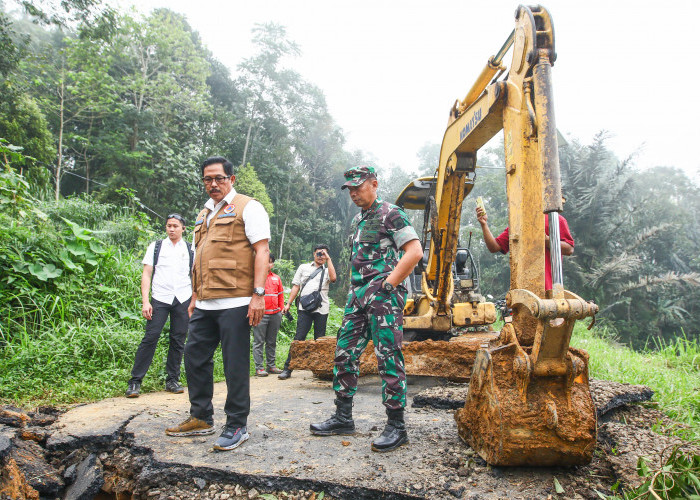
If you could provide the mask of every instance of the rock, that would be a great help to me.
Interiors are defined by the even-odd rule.
[[[467,489],[463,486],[462,486],[458,488],[453,488],[448,490],[449,493],[456,498],[461,498],[462,496],[466,490]]]
[[[53,424],[58,418],[58,414],[50,415],[49,414],[30,412],[29,414],[31,418],[31,425],[34,426],[44,427]]]
[[[206,485],[206,481],[204,479],[196,477],[193,480],[196,486],[201,490],[203,490],[204,489]]]
[[[249,499],[253,499],[257,497],[259,495],[258,491],[254,488],[253,488],[248,491],[248,497]]]
[[[152,490],[148,492],[148,497],[153,497],[157,496],[161,494],[161,491],[159,490]]]
[[[46,462],[44,450],[36,443],[32,441],[27,441],[15,440],[15,445],[10,454],[11,457],[16,461],[17,465],[27,479],[27,482],[42,495],[51,496],[57,496],[64,486],[64,482],[58,471]]]
[[[23,500],[39,500],[39,493],[28,484],[24,475],[20,470],[14,459],[9,458],[6,464],[0,471],[0,498],[4,499]]]
[[[628,404],[650,400],[654,393],[653,390],[646,386],[640,385],[625,384],[611,381],[591,379],[589,384],[591,393],[597,412],[598,418],[602,417],[607,413],[614,409]]]
[[[15,436],[15,431],[12,429],[0,424],[0,461],[2,461],[10,452],[13,446],[11,439]]]
[[[20,439],[27,441],[30,440],[38,443],[43,445],[46,441],[49,436],[49,433],[40,428],[32,427],[20,429],[19,435]]]
[[[68,467],[64,470],[63,477],[65,481],[68,485],[72,484],[75,480],[77,475],[77,468],[76,464],[73,464]]]
[[[76,475],[76,480],[66,491],[65,500],[92,500],[99,491],[104,483],[101,467],[97,463],[97,458],[95,454],[91,454],[86,458],[77,466]]]
[[[23,412],[17,408],[11,407],[2,407],[0,410],[0,424],[6,425],[19,428],[26,426],[31,420],[30,416]]]

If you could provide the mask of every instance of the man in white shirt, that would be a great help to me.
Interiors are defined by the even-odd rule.
[[[210,157],[202,163],[202,181],[210,198],[196,219],[193,240],[196,248],[192,282],[193,286],[192,301],[189,307],[190,318],[189,333],[184,355],[190,405],[190,416],[178,425],[166,429],[166,435],[182,437],[210,435],[215,432],[213,414],[213,357],[219,343],[221,347],[227,392],[224,408],[226,423],[220,436],[212,447],[220,451],[235,449],[249,438],[246,421],[250,411],[250,327],[260,324],[265,308],[265,283],[269,267],[269,248],[270,230],[268,214],[258,201],[236,192],[233,186],[235,180],[232,163],[223,157]]]
[[[143,269],[141,284],[142,306],[142,315],[147,321],[144,336],[137,350],[131,375],[125,395],[129,398],[139,397],[142,381],[150,366],[161,334],[166,321],[170,315],[169,347],[166,365],[166,390],[173,393],[183,393],[184,389],[179,381],[181,364],[188,327],[188,310],[192,293],[190,273],[192,264],[192,252],[190,246],[181,238],[185,228],[185,220],[180,214],[169,214],[166,221],[167,238],[150,244],[142,261]],[[149,301],[149,290],[152,296]]]
[[[305,310],[300,299],[297,315],[297,325],[294,340],[305,340],[307,335],[311,328],[312,322],[314,329],[314,339],[325,336],[327,320],[329,313],[329,300],[328,295],[330,283],[335,282],[337,278],[333,263],[328,253],[329,247],[324,244],[316,244],[313,249],[313,261],[299,266],[292,281],[292,288],[290,292],[289,299],[284,308],[283,313],[288,312],[297,295],[303,297],[320,290],[321,304],[314,310]],[[286,361],[282,372],[278,376],[282,381],[291,377],[292,371],[289,367],[291,360],[291,351]]]

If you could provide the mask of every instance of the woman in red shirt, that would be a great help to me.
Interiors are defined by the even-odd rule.
[[[265,377],[270,373],[277,374],[281,373],[280,369],[275,366],[276,341],[281,322],[284,303],[283,286],[280,276],[272,272],[275,258],[271,253],[269,260],[269,269],[265,284],[265,308],[264,315],[260,323],[253,328],[253,354],[256,372],[256,376]],[[263,355],[263,345],[265,349],[265,357],[268,363],[264,364]]]

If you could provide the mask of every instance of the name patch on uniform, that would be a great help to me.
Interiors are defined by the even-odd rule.
[[[381,226],[381,220],[377,219],[371,219],[366,222],[362,229],[359,241],[364,243],[371,242],[376,242]]]
[[[235,217],[237,215],[235,212],[231,212],[229,213],[225,213],[218,216],[217,218]]]
[[[230,204],[225,207],[224,206],[223,212],[226,214],[232,213],[235,209],[235,206],[232,204]]]

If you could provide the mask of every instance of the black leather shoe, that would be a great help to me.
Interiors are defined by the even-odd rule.
[[[129,382],[127,390],[125,392],[125,396],[128,398],[135,398],[139,397],[141,384],[140,382]]]
[[[336,411],[330,418],[323,422],[310,425],[310,430],[312,434],[321,436],[336,435],[349,435],[355,433],[355,424],[352,418],[352,398],[342,398],[338,397],[335,401]]]
[[[387,409],[387,413],[388,419],[384,429],[381,435],[372,442],[371,449],[376,452],[385,452],[394,450],[404,444],[408,443],[408,438],[404,420],[404,409],[392,410]]]
[[[293,370],[285,369],[278,375],[278,379],[283,380],[289,379],[291,377],[292,371]]]

